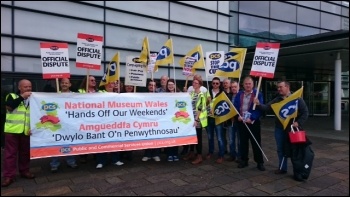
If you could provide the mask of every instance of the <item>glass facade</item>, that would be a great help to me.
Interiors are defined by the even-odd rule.
[[[182,69],[178,63],[179,59],[195,46],[201,44],[204,52],[221,50],[226,52],[231,46],[248,47],[255,46],[257,42],[278,42],[342,29],[349,30],[349,3],[342,1],[229,1],[92,1],[55,1],[51,2],[27,1],[1,1],[1,65],[2,81],[6,89],[11,87],[16,90],[15,82],[24,77],[35,80],[35,91],[40,91],[41,86],[46,83],[41,74],[40,42],[64,42],[69,44],[70,69],[73,83],[78,84],[87,73],[85,69],[75,68],[77,33],[95,34],[103,36],[102,69],[89,71],[98,79],[102,77],[104,69],[115,52],[119,51],[121,56],[121,79],[125,76],[124,64],[127,56],[139,56],[143,38],[147,36],[149,39],[151,52],[157,52],[168,38],[172,38],[175,55],[174,66],[160,66],[158,72],[154,73],[154,78],[158,79],[164,74],[172,76],[174,72],[180,84],[184,83],[186,77],[182,75]],[[276,71],[276,77],[287,77],[287,79],[312,81],[323,80],[332,81],[333,77],[326,73],[313,73],[307,68],[300,68],[296,70],[292,68],[284,68]],[[198,69],[197,73],[205,77],[204,69]],[[249,74],[247,65],[242,74]],[[348,86],[348,80],[341,83]],[[348,78],[348,73],[343,75]]]
[[[277,42],[344,29],[349,31],[349,6],[348,2],[340,1],[284,1],[230,1],[230,33],[229,40],[231,46],[248,47],[254,47],[257,42]],[[297,69],[280,65],[276,69],[274,79],[263,80],[262,86],[262,90],[267,101],[271,100],[276,93],[276,84],[278,79],[286,79],[294,85],[291,89],[295,91],[300,88],[301,84],[304,86],[304,98],[310,109],[310,115],[324,115],[328,116],[332,113],[333,95],[334,76],[330,72],[318,71],[306,67]],[[348,109],[347,101],[344,105],[344,101],[349,99],[348,93],[349,81],[349,76],[347,71],[342,74],[342,108]],[[241,76],[249,75],[250,65],[247,61]],[[316,60],[313,64],[317,64]]]

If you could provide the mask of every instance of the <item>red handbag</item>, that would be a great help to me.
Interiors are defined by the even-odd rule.
[[[300,131],[298,127],[296,127],[296,131],[295,131],[293,126],[291,124],[291,131],[289,133],[290,142],[293,143],[305,143],[306,141],[306,135],[305,131],[301,130]]]

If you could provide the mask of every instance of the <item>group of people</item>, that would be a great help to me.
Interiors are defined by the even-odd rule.
[[[201,75],[194,75],[191,87],[184,87],[182,92],[176,85],[176,81],[166,76],[161,76],[159,88],[155,80],[149,80],[147,87],[149,93],[165,93],[188,92],[191,97],[194,122],[198,143],[191,145],[184,145],[180,154],[183,160],[188,160],[194,165],[199,164],[204,160],[202,147],[203,143],[202,136],[203,128],[207,132],[208,142],[208,152],[205,159],[211,159],[214,155],[214,134],[216,134],[218,151],[216,162],[220,164],[225,160],[225,153],[230,154],[226,161],[238,161],[238,168],[248,167],[249,158],[249,140],[253,150],[253,158],[257,165],[257,169],[265,171],[263,155],[261,144],[261,128],[260,119],[265,111],[271,110],[271,104],[281,101],[291,95],[289,82],[285,81],[279,82],[277,88],[279,95],[271,101],[265,104],[261,92],[260,95],[254,87],[254,81],[252,77],[248,76],[244,78],[242,84],[243,90],[239,90],[240,86],[239,82],[228,79],[224,79],[221,85],[221,78],[213,77],[209,90],[203,86],[203,81]],[[18,84],[19,93],[11,93],[6,96],[5,103],[6,108],[5,139],[4,162],[2,187],[7,187],[15,181],[17,167],[22,178],[32,179],[36,177],[29,171],[30,157],[30,127],[29,104],[28,100],[32,90],[32,85],[29,80],[23,79]],[[235,107],[239,115],[216,126],[215,122],[215,114],[213,110],[213,103],[217,96],[223,91]],[[130,93],[135,92],[133,86],[118,84],[114,82],[105,84],[100,90],[97,89],[95,76],[86,76],[77,92],[81,93],[112,92],[123,92]],[[279,167],[274,173],[283,174],[287,173],[287,162],[283,150],[287,132],[276,117],[275,136],[279,161]],[[123,158],[132,160],[132,150],[123,152],[103,153],[94,154],[97,169],[103,168],[107,163],[109,154],[112,163],[118,166],[123,165]],[[308,118],[308,108],[301,97],[298,103],[298,116],[290,124],[300,128]],[[163,148],[167,156],[167,162],[180,161],[179,146]],[[161,148],[146,149],[142,158],[145,162],[151,159],[160,161]],[[65,78],[60,80],[60,93],[70,93],[71,84],[69,79]],[[60,165],[59,157],[52,157],[50,164],[52,172],[57,172]],[[68,166],[72,168],[78,168],[75,156],[68,156],[64,158]],[[80,163],[86,163],[88,155],[80,155]],[[229,140],[227,144],[227,132]]]

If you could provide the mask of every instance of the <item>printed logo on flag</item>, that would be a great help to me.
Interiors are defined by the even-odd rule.
[[[230,51],[229,52],[225,54],[224,60],[227,60],[233,57],[238,54],[238,53]]]
[[[240,64],[237,60],[233,59],[231,60],[229,60],[220,65],[218,69],[223,71],[226,72],[232,72],[240,69]]]
[[[191,57],[195,58],[196,62],[199,61],[200,57],[201,59],[201,56],[199,52],[194,52],[196,53],[191,54]]]
[[[160,50],[159,52],[156,60],[162,60],[166,58],[171,54],[171,49],[170,51],[169,47],[165,46],[163,46]]]
[[[296,99],[297,100],[293,100],[287,103],[283,106],[281,108],[279,112],[279,116],[284,119],[285,119],[289,116],[295,113],[297,109],[298,104],[298,100]]]
[[[218,116],[223,116],[227,115],[230,111],[230,105],[224,100],[220,101],[217,103],[218,104],[214,106],[214,114]]]

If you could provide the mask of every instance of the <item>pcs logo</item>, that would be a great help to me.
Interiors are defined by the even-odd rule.
[[[279,114],[280,118],[285,119],[289,116],[295,113],[297,109],[298,104],[298,100],[293,100],[287,103],[280,109]]]
[[[233,52],[229,52],[225,54],[224,60],[226,60],[231,58],[238,54],[239,53]]]
[[[209,56],[209,58],[214,60],[219,59],[221,58],[221,54],[219,53],[211,53]]]
[[[221,101],[215,106],[214,107],[214,114],[218,116],[223,116],[227,115],[230,111],[230,105],[225,101]]]
[[[176,107],[179,108],[186,108],[186,102],[182,101],[178,101],[180,102],[176,102]]]
[[[141,63],[141,62],[138,57],[136,57],[132,59],[132,62],[137,63]]]
[[[89,42],[94,42],[94,39],[92,38],[87,38],[85,39]]]
[[[194,58],[195,58],[195,62],[198,62],[200,60],[201,56],[199,52],[195,52],[190,56]]]
[[[60,152],[66,154],[64,153],[69,153],[73,150],[69,147],[62,147],[61,149],[60,147]]]
[[[54,111],[58,108],[57,104],[51,103],[45,103],[47,104],[43,104],[41,108],[42,108],[42,110],[50,112],[50,111]]]
[[[53,50],[58,50],[60,48],[57,46],[51,46],[50,49]]]
[[[221,70],[225,72],[233,72],[240,69],[240,64],[237,60],[233,59],[231,60],[230,60],[226,62],[225,62],[219,66],[218,70]]]
[[[160,50],[159,52],[156,60],[162,60],[168,57],[171,53],[171,51],[168,47],[164,46],[160,49]]]

